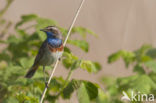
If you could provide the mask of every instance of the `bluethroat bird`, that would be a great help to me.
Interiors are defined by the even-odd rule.
[[[43,29],[40,30],[44,32],[45,32],[47,36],[46,40],[43,42],[35,59],[34,63],[30,69],[28,71],[25,77],[27,78],[31,78],[34,74],[38,68],[39,66],[43,66],[43,69],[45,81],[46,81],[45,72],[45,66],[47,66],[53,64],[54,64],[54,63],[58,58],[59,60],[63,52],[64,47],[63,46],[62,35],[58,28],[54,26],[49,26]]]

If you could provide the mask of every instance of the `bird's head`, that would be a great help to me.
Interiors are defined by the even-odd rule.
[[[62,39],[62,35],[60,31],[57,27],[53,26],[49,26],[43,29],[40,30],[43,31],[47,34],[48,39],[49,38],[55,38]]]

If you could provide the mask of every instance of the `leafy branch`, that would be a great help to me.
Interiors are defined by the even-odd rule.
[[[102,80],[106,87],[108,92],[106,93],[109,94],[105,96],[108,98],[104,100],[106,100],[109,102],[122,103],[121,99],[120,101],[120,96],[122,93],[122,91],[126,91],[125,92],[131,99],[131,94],[132,90],[134,93],[140,92],[142,94],[153,94],[155,97],[156,85],[156,64],[155,66],[156,62],[155,60],[156,58],[155,52],[156,54],[156,48],[155,48],[150,45],[144,45],[138,49],[133,51],[121,50],[118,51],[110,55],[108,59],[108,63],[113,63],[120,59],[121,59],[124,61],[126,68],[131,67],[134,73],[134,74],[129,76],[123,77],[113,78],[115,77],[103,77]],[[144,101],[140,101],[138,102],[138,98],[137,101],[132,101],[135,103],[142,103]],[[113,97],[111,98],[107,97],[109,96]],[[104,94],[103,91],[102,94]],[[113,82],[110,82],[111,81]]]
[[[1,94],[1,98],[0,100],[3,102],[9,103],[10,102],[14,103],[19,102],[19,103],[23,102],[38,103],[40,98],[39,98],[44,88],[43,78],[41,69],[39,69],[34,78],[30,80],[23,78],[23,76],[26,72],[27,69],[32,65],[34,57],[37,53],[37,51],[39,47],[43,40],[45,40],[46,36],[41,32],[39,30],[49,25],[54,25],[59,27],[62,32],[64,37],[68,36],[67,35],[67,29],[58,26],[58,23],[50,19],[43,18],[38,16],[34,14],[29,14],[31,15],[24,15],[22,16],[20,21],[16,23],[15,28],[14,26],[15,34],[10,34],[6,40],[1,40],[0,44],[1,43],[6,44],[6,48],[4,48],[0,54],[0,65],[1,63],[0,72],[0,86],[2,87],[0,90]],[[74,71],[75,70],[79,68],[87,71],[91,73],[97,72],[101,70],[101,67],[99,63],[88,60],[83,60],[78,57],[74,55],[68,47],[65,47],[62,63],[65,68],[69,70],[67,78],[65,80],[61,77],[54,77],[50,83],[49,86],[45,99],[48,101],[53,102],[57,101],[58,98],[61,97],[64,99],[70,99],[73,92],[76,91],[78,95],[78,99],[81,103],[85,103],[85,99],[84,98],[88,97],[88,101],[90,101],[95,100],[98,95],[98,90],[99,86],[97,84],[87,81],[74,79],[70,80],[71,76]],[[70,39],[67,42],[67,38],[65,41],[70,45],[73,45],[79,48],[85,52],[87,53],[89,50],[89,44],[85,39],[86,35],[90,34],[96,37],[96,34],[91,31],[90,30],[83,27],[75,27],[72,29],[70,29],[72,35],[77,34],[81,36],[83,40],[79,40],[79,39],[74,40]],[[35,24],[31,25],[24,25],[29,22],[33,22]],[[34,31],[31,32],[26,32],[30,30],[30,29]],[[47,70],[51,69],[51,67],[47,67]],[[81,97],[82,94],[85,94],[85,96]],[[9,29],[7,25],[5,29]],[[50,94],[52,93],[56,94],[54,95]]]
[[[6,44],[6,48],[4,48],[0,54],[0,62],[2,66],[0,68],[0,84],[3,88],[0,92],[6,91],[2,94],[2,101],[6,101],[11,102],[9,101],[21,102],[25,101],[26,102],[37,103],[39,102],[39,98],[44,88],[43,77],[42,71],[40,68],[38,71],[35,75],[33,79],[29,80],[22,77],[26,72],[26,71],[32,64],[35,56],[40,45],[45,38],[44,34],[38,30],[41,28],[45,27],[49,25],[55,25],[59,27],[62,32],[64,37],[66,36],[67,29],[58,26],[58,23],[50,19],[42,18],[34,14],[29,14],[31,15],[25,15],[21,17],[21,21],[17,22],[15,26],[15,34],[10,34],[6,41],[2,40],[1,39],[1,43]],[[97,97],[99,87],[93,83],[86,81],[74,79],[70,80],[71,75],[74,71],[75,70],[79,68],[87,71],[91,73],[97,72],[101,70],[101,67],[99,63],[88,60],[83,60],[73,54],[71,50],[66,46],[64,50],[63,56],[62,63],[65,68],[69,70],[67,78],[65,80],[61,77],[54,77],[49,85],[49,88],[46,95],[45,100],[50,101],[57,101],[57,98],[61,96],[64,99],[70,99],[71,95],[75,90],[79,94],[83,92],[78,92],[81,87],[81,86],[85,86],[85,90],[89,98],[90,97],[92,101],[92,99]],[[81,36],[84,41],[85,39],[86,38],[79,33],[83,33],[86,35],[91,33],[93,33],[88,30],[87,31],[82,27],[73,27],[78,29],[76,30],[78,31],[72,32],[72,35],[77,34]],[[80,45],[82,45],[81,42],[77,42],[82,40],[75,40],[78,44],[78,45],[76,45],[72,43],[66,42],[70,45],[73,45],[79,48],[83,51],[87,53],[89,51],[89,44],[88,42],[84,44],[83,49]],[[28,23],[29,22],[34,22],[33,26],[28,25],[24,25]],[[46,69],[48,72],[51,68],[52,67],[47,67]],[[29,29],[34,30],[34,31],[28,33]],[[88,95],[93,92],[94,96],[90,96]],[[96,89],[93,91],[91,90],[94,88]],[[54,95],[50,94],[52,93],[56,94]],[[84,51],[84,50],[88,50],[88,51]],[[11,80],[8,78],[12,78]],[[90,89],[91,86],[92,89]]]
[[[5,6],[1,11],[0,9],[0,20],[1,18],[5,13],[13,2],[15,0],[6,0],[7,2]]]

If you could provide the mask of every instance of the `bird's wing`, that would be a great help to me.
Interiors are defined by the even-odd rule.
[[[35,59],[34,65],[38,64],[39,66],[39,63],[44,54],[45,54],[46,50],[47,43],[48,42],[44,41],[41,46],[37,55]]]

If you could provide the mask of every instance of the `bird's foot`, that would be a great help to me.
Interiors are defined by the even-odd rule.
[[[61,61],[61,58],[60,58],[57,60]]]
[[[45,82],[45,87],[48,88],[49,88],[48,83],[49,82]]]

